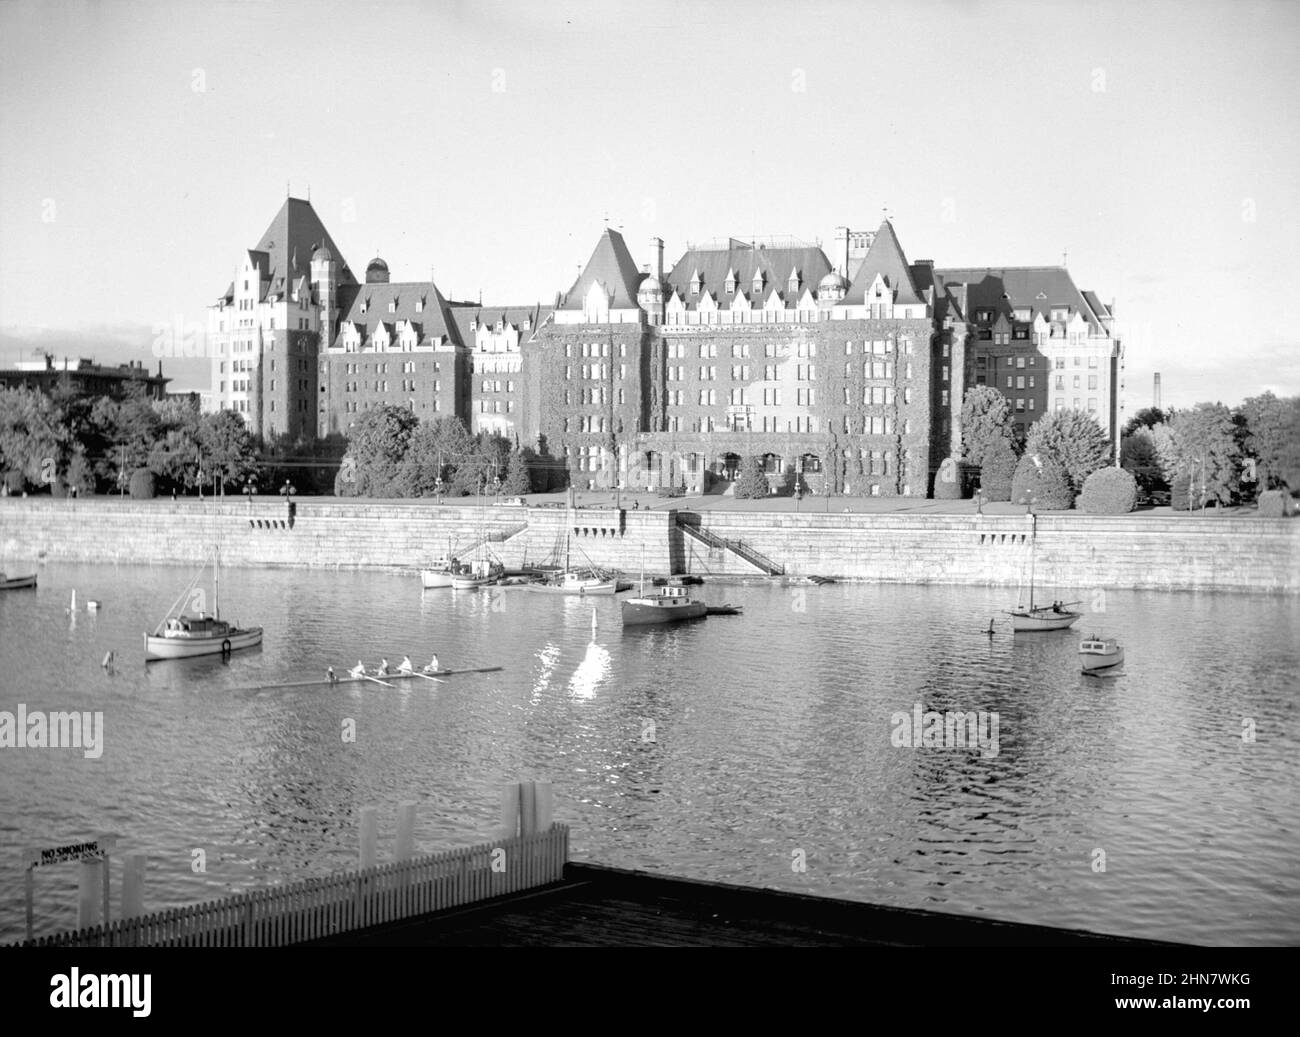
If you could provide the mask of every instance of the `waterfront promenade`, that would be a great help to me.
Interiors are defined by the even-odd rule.
[[[108,562],[118,564],[199,564],[216,542],[229,566],[417,569],[450,550],[469,556],[480,544],[510,567],[562,559],[566,548],[573,559],[636,574],[694,574],[718,580],[772,577],[802,580],[810,575],[861,581],[1016,586],[1028,583],[1032,542],[1037,583],[1092,591],[1108,588],[1300,593],[1300,520],[1262,517],[1247,508],[1200,514],[1157,509],[1116,516],[1093,516],[1070,511],[1029,515],[1022,506],[997,503],[977,513],[974,503],[902,498],[756,501],[705,498],[626,497],[586,493],[571,508],[566,493],[534,497],[528,506],[457,501],[301,498],[291,516],[283,499],[91,499],[9,498],[0,500],[0,567],[19,575],[43,561]]]

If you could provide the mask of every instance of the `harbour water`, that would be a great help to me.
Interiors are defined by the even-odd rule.
[[[222,574],[222,617],[267,628],[263,648],[220,658],[143,664],[142,631],[155,625],[193,573],[176,568],[46,564],[38,590],[0,594],[0,710],[103,712],[103,753],[95,759],[76,749],[0,747],[0,942],[23,936],[22,846],[49,846],[106,831],[150,855],[145,906],[158,910],[355,865],[359,806],[380,805],[381,859],[390,851],[398,802],[418,801],[417,846],[428,852],[492,838],[502,783],[533,778],[554,782],[557,819],[571,824],[575,859],[686,876],[891,904],[1204,944],[1293,944],[1300,940],[1300,725],[1293,677],[1300,663],[1300,603],[1295,598],[1108,590],[1083,594],[1090,613],[1069,633],[987,636],[988,620],[1015,600],[1005,589],[899,585],[701,586],[700,597],[744,605],[745,613],[663,629],[621,630],[616,599],[582,600],[509,591],[421,591],[415,574],[229,569]],[[409,654],[421,666],[435,650],[444,667],[503,666],[502,672],[383,688],[376,685],[246,690]],[[899,747],[890,736],[917,709],[996,714],[996,744],[981,748]],[[75,923],[77,868],[68,864],[36,872],[36,931],[53,932]],[[1127,660],[1116,677],[1081,676],[1077,642],[1093,630],[1124,642]],[[114,674],[99,667],[109,649],[118,655]],[[83,608],[66,614],[73,587]]]

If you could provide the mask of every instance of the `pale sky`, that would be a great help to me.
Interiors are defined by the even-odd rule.
[[[948,266],[1059,265],[1064,252],[1077,285],[1115,303],[1127,339],[1127,413],[1150,404],[1152,372],[1161,371],[1166,405],[1300,392],[1300,243],[1299,4],[1242,2],[744,3],[410,3],[368,2],[66,3],[0,4],[0,363],[44,345],[57,354],[150,364],[154,325],[200,321],[291,190],[310,198],[356,273],[378,251],[399,281],[434,277],[445,295],[499,305],[550,301],[573,281],[606,223],[623,231],[638,265],[650,262],[649,238],[662,236],[669,266],[691,241],[773,234],[829,243],[834,226],[875,229],[886,205],[907,256]],[[206,381],[170,362],[181,389]]]

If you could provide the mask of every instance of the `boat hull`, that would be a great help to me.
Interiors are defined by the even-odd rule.
[[[497,582],[498,577],[473,577],[453,576],[450,585],[453,589],[463,590],[476,589],[492,585]]]
[[[215,654],[223,654],[260,645],[263,638],[263,627],[230,630],[222,637],[167,637],[145,634],[145,662],[196,657]]]
[[[1080,653],[1081,666],[1084,671],[1103,670],[1121,664],[1124,658],[1124,650],[1120,648],[1114,652],[1105,654],[1084,652]]]
[[[420,574],[423,589],[449,588],[453,586],[453,575],[449,572],[434,570],[421,570]]]
[[[622,603],[621,613],[623,626],[632,626],[659,625],[704,617],[708,611],[704,602],[690,601],[682,603],[659,604],[638,600],[629,600]]]
[[[612,596],[624,590],[630,589],[630,585],[619,585],[613,582],[591,583],[571,586],[541,583],[533,583],[527,584],[528,590],[540,593],[586,597],[591,596]]]
[[[1010,612],[1014,632],[1048,631],[1065,629],[1071,626],[1081,618],[1081,613],[1069,612],[1058,613],[1049,610],[1022,610]]]
[[[34,574],[29,576],[9,578],[0,581],[0,590],[34,589],[37,585],[37,576]]]

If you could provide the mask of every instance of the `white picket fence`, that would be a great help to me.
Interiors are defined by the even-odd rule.
[[[407,919],[541,886],[562,879],[569,848],[569,828],[557,822],[541,832],[383,865],[234,895],[224,899],[113,922],[109,925],[39,937],[10,946],[69,947],[187,946],[278,947]]]

